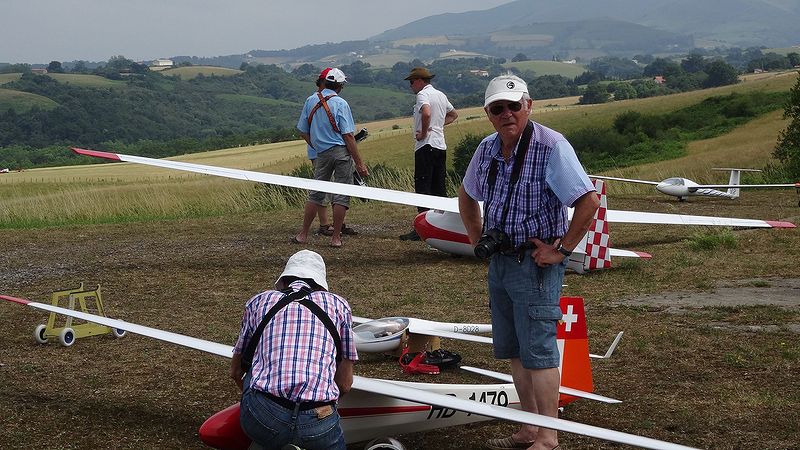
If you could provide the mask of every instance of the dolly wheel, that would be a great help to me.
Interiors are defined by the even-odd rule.
[[[75,336],[74,332],[72,328],[65,328],[60,331],[59,338],[60,342],[63,346],[68,347],[73,344],[75,340]]]
[[[125,336],[126,335],[126,331],[121,329],[114,328],[112,327],[111,329],[112,333],[115,338],[121,338]]]
[[[35,328],[34,335],[35,340],[40,344],[46,344],[48,341],[46,337],[45,338],[46,325],[42,324],[40,324]]]

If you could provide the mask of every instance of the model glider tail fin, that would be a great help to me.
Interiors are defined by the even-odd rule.
[[[558,322],[557,335],[559,348],[561,352],[561,386],[587,392],[593,392],[593,383],[590,362],[587,329],[583,298],[579,297],[561,297],[560,302],[562,313],[562,320]],[[578,397],[561,394],[559,402],[561,406],[573,401]]]
[[[761,172],[761,170],[757,169],[726,168],[712,168],[712,170],[725,171],[730,171],[730,175],[728,185],[741,185],[741,172]],[[727,188],[727,194],[733,199],[739,198],[740,193],[740,188]]]
[[[611,268],[610,237],[607,218],[607,197],[604,182],[595,178],[594,183],[600,202],[600,204],[590,225],[589,229],[584,238],[584,243],[585,253],[583,257],[583,267],[584,271],[589,271],[599,269]]]

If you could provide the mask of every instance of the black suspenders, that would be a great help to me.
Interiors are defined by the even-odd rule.
[[[341,337],[329,316],[315,303],[306,297],[313,291],[305,287],[297,291],[293,291],[289,288],[283,290],[284,297],[271,308],[261,321],[251,337],[242,356],[241,365],[242,369],[246,372],[251,368],[255,351],[260,341],[264,329],[270,320],[282,309],[294,301],[296,301],[311,311],[324,325],[333,338],[336,349],[336,360],[337,364],[341,362],[342,357],[341,352]]]

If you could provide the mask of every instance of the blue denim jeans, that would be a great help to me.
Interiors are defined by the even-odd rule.
[[[298,411],[287,409],[275,403],[260,392],[249,389],[249,375],[245,380],[245,389],[242,395],[240,413],[240,424],[245,433],[261,448],[268,450],[274,449],[278,450],[286,444],[292,443],[306,450],[317,450],[338,449],[342,450],[346,448],[344,437],[340,424],[340,419],[336,406],[333,406],[333,413],[321,419],[317,417],[316,410]]]
[[[517,257],[498,254],[492,256],[489,267],[488,280],[490,302],[492,318],[492,331],[495,357],[499,359],[519,358],[524,368],[541,369],[558,367],[560,359],[556,338],[557,324],[562,317],[560,306],[560,293],[567,261],[546,267],[538,267],[530,256],[530,249],[519,264]]]

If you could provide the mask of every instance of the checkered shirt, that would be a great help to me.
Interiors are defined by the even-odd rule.
[[[337,366],[334,340],[322,322],[308,309],[297,302],[292,302],[277,313],[264,329],[260,343],[253,357],[251,387],[255,389],[294,401],[331,401],[339,398],[339,390],[334,380]],[[349,304],[341,297],[326,291],[317,291],[310,294],[310,298],[328,314],[341,336],[341,355],[343,359],[358,360],[352,330],[352,316]],[[271,307],[284,297],[283,292],[271,290],[256,295],[246,303],[241,331],[233,352],[242,354],[249,339]],[[298,279],[289,285],[295,291],[309,285]]]

